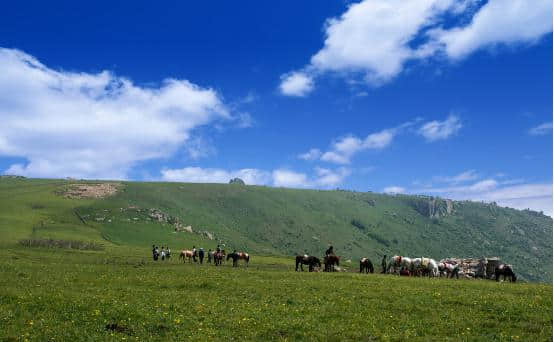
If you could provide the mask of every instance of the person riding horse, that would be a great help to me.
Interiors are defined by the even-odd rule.
[[[334,255],[333,246],[331,246],[326,250],[325,255],[325,256]]]

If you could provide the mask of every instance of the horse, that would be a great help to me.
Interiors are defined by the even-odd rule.
[[[397,256],[390,257],[391,258],[387,268],[387,273],[391,273],[391,269],[393,269],[393,273],[397,273],[397,270],[403,268],[412,269],[412,259],[408,258],[409,257]]]
[[[240,260],[244,260],[245,262],[245,266],[248,267],[249,259],[249,254],[244,252],[233,252],[228,255],[227,256],[226,260],[229,260],[229,258],[232,258],[233,262],[233,267],[237,267],[238,265],[238,261]]]
[[[329,272],[335,271],[334,265],[339,266],[339,263],[340,257],[333,254],[330,254],[324,257],[324,262],[325,268],[324,266],[324,271]]]
[[[445,262],[440,262],[438,265],[439,275],[441,278],[444,273],[447,277],[454,278],[455,275],[458,280],[459,278],[459,265]]]
[[[412,266],[411,270],[414,275],[427,275],[430,277],[435,277],[439,276],[439,271],[437,262],[431,258],[414,258],[412,261]]]
[[[301,271],[303,271],[303,265],[308,265],[309,269],[309,272],[313,272],[315,267],[317,266],[317,267],[321,268],[321,264],[320,259],[314,256],[302,255],[297,255],[296,258],[296,265],[295,270],[298,271],[299,264],[300,266]]]
[[[219,266],[221,265],[223,260],[224,260],[225,254],[225,250],[222,250],[218,252],[217,251],[213,252],[213,256],[214,264],[215,266]]]
[[[183,260],[184,263],[187,258],[189,262],[192,263],[193,259],[196,262],[195,256],[196,258],[196,252],[194,252],[190,250],[183,250],[180,252],[179,259]]]
[[[506,276],[510,277],[509,280],[511,282],[516,282],[517,278],[514,272],[513,271],[512,266],[507,264],[499,264],[495,269],[495,280],[498,282],[500,280],[500,276],[503,276],[504,281],[506,280]]]
[[[365,271],[366,275],[368,273],[374,273],[374,269],[373,264],[369,258],[361,258],[360,261],[360,271],[358,272],[362,273]]]

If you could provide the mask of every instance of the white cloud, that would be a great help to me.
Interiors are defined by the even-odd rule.
[[[316,160],[320,158],[322,154],[322,153],[319,149],[315,148],[313,148],[308,151],[308,152],[298,155],[298,158],[301,159],[309,161]]]
[[[262,185],[269,184],[271,180],[271,174],[265,171],[256,169],[243,169],[232,171],[228,171],[221,169],[217,169],[194,167],[187,167],[180,169],[163,169],[161,172],[163,181],[175,181],[197,183],[227,183],[234,178],[241,178],[246,184],[253,185]]]
[[[196,128],[230,116],[218,93],[208,88],[202,88],[185,80],[167,79],[158,87],[149,88],[137,86],[129,80],[105,71],[95,74],[59,71],[48,68],[33,57],[20,51],[0,48],[0,141],[0,155],[23,157],[29,161],[26,165],[12,165],[6,172],[38,177],[125,178],[131,167],[138,162],[155,158],[167,157],[180,148],[188,149],[187,142],[192,141],[189,151],[198,154],[199,144],[192,139],[191,132]]]
[[[487,2],[476,0],[410,0],[365,0],[349,5],[344,13],[337,18],[328,19],[325,26],[325,39],[323,47],[313,55],[308,65],[303,68],[303,75],[310,80],[309,90],[313,87],[313,79],[326,72],[334,72],[338,74],[362,73],[369,84],[378,85],[391,80],[401,72],[408,61],[429,59],[438,56],[445,56],[453,60],[462,58],[479,49],[500,44],[509,45],[520,43],[532,44],[552,30],[552,0],[491,0]],[[455,24],[445,29],[445,22]],[[302,91],[300,95],[305,96],[309,91]]]
[[[410,1],[398,0],[367,0],[349,6],[346,12],[338,18],[332,18],[327,21],[325,30],[326,36],[324,47],[311,58],[311,65],[319,71],[363,71],[366,75],[366,79],[372,83],[378,84],[389,80],[401,71],[406,60],[412,57],[413,53],[408,44],[423,27],[431,23],[435,15],[441,12],[450,1],[414,0]]]
[[[273,185],[280,187],[289,187],[296,188],[309,187],[310,185],[306,174],[284,169],[280,169],[272,171],[273,181]]]
[[[446,183],[457,184],[477,179],[479,177],[475,170],[469,170],[461,173],[457,175],[449,177],[436,177],[432,178],[437,181]]]
[[[187,167],[179,169],[170,169],[166,168],[161,171],[161,179],[167,181],[201,183],[228,183],[231,178],[241,178],[246,184],[253,185],[269,185],[279,187],[302,188],[329,188],[341,184],[347,176],[351,173],[349,169],[345,168],[339,168],[335,170],[317,167],[314,169],[314,173],[311,177],[304,173],[282,168],[271,171],[247,168],[231,171],[214,168]]]
[[[398,186],[391,186],[384,188],[383,192],[391,194],[396,194],[405,193],[406,191],[406,189],[402,187]]]
[[[495,202],[499,205],[520,209],[524,209],[528,208],[538,211],[542,211],[546,214],[552,216],[552,184],[535,184],[531,183],[515,185],[500,183],[493,179],[487,179],[465,186],[439,188],[427,188],[411,191],[415,193],[440,194],[441,196],[459,200],[471,200],[478,201]]]
[[[392,129],[387,129],[374,133],[370,134],[363,140],[354,136],[346,136],[335,141],[332,145],[330,150],[321,155],[321,160],[338,164],[349,164],[353,155],[363,150],[373,149],[375,150],[382,149],[390,145],[394,137],[398,132],[399,128],[394,128]]]
[[[316,186],[329,187],[335,186],[341,184],[345,178],[351,174],[350,170],[346,168],[338,168],[337,170],[333,170],[324,168],[316,167],[315,169],[317,177],[314,182]]]
[[[474,16],[470,24],[463,27],[457,27],[447,30],[438,30],[430,35],[443,45],[447,55],[451,58],[456,59],[464,57],[478,49],[493,45],[519,43],[531,43],[546,34],[552,31],[552,0],[488,0]]]
[[[292,96],[302,97],[306,95],[312,91],[314,87],[312,76],[304,72],[293,72],[281,76],[280,90],[283,95]]]
[[[534,135],[545,135],[551,133],[552,133],[553,127],[553,126],[552,122],[546,122],[530,129],[529,132],[529,134]]]
[[[358,153],[365,150],[379,150],[388,147],[392,142],[396,135],[400,134],[404,130],[416,124],[420,120],[419,118],[412,121],[406,122],[396,127],[384,129],[380,131],[369,134],[364,139],[351,135],[347,135],[338,139],[331,143],[330,149],[322,153],[319,149],[311,149],[310,152],[298,156],[302,159],[311,160],[318,158],[323,161],[338,164],[349,164],[353,156]],[[309,153],[313,151],[315,153]]]
[[[460,120],[455,115],[451,115],[444,121],[437,121],[437,120],[426,123],[421,126],[418,132],[427,139],[427,141],[431,142],[445,139],[456,133],[462,126]]]

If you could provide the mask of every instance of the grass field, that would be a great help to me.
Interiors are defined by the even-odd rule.
[[[349,243],[352,258],[358,253],[373,255],[409,249],[409,242],[399,238],[397,245],[390,239],[389,247],[367,237],[349,223],[355,216],[362,227],[380,227],[391,220],[390,229],[401,229],[400,220],[409,221],[410,235],[419,239],[430,229],[460,229],[489,219],[488,229],[501,229],[497,222],[511,222],[521,229],[527,227],[525,244],[539,245],[538,252],[520,245],[498,251],[515,252],[528,263],[552,252],[550,221],[537,214],[469,203],[459,204],[459,214],[438,219],[422,217],[404,205],[406,198],[368,194],[211,185],[130,183],[116,196],[100,200],[63,198],[56,193],[69,183],[63,180],[10,180],[0,180],[0,340],[10,341],[83,340],[255,340],[337,340],[369,341],[378,340],[466,341],[517,340],[552,341],[552,285],[543,283],[497,283],[492,281],[407,278],[392,276],[357,274],[357,262],[341,264],[352,272],[336,273],[294,272],[292,253],[300,244],[321,254],[324,242],[311,239],[314,234],[337,240],[338,249],[345,253]],[[221,267],[179,263],[176,256],[179,249],[202,245],[205,249],[214,248],[218,240],[226,241],[228,248],[246,248],[252,255],[249,268],[233,268],[227,263]],[[194,226],[209,229],[218,238],[212,241],[202,234],[176,233],[170,223],[149,221],[144,208],[157,208]],[[172,246],[173,258],[170,262],[152,262],[149,249],[152,243]],[[23,247],[18,241],[32,239],[58,246],[74,248]],[[526,274],[549,279],[545,264],[551,263],[551,258]],[[449,248],[446,243],[430,249],[436,253]],[[512,225],[501,239],[517,239],[507,235]],[[370,200],[377,202],[367,209]],[[497,214],[486,216],[492,210]]]
[[[0,339],[8,340],[199,340],[332,340],[372,341],[377,340],[483,340],[521,340],[550,341],[552,337],[552,285],[521,283],[517,284],[461,280],[404,278],[388,275],[345,273],[322,273],[294,272],[292,259],[253,256],[250,267],[233,268],[228,264],[218,268],[212,265],[183,265],[174,258],[170,262],[152,261],[148,258],[149,250],[121,249],[100,252],[37,248],[3,249],[0,258]]]

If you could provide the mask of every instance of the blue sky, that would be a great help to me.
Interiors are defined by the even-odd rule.
[[[340,188],[363,191],[421,193],[460,199],[495,201],[502,205],[552,212],[552,1],[480,0],[370,0],[358,2],[282,1],[277,3],[208,1],[193,3],[110,2],[87,5],[66,1],[53,5],[42,2],[4,4],[0,22],[0,172],[35,177],[63,177],[206,182],[226,182],[237,175],[251,184],[331,189]]]

